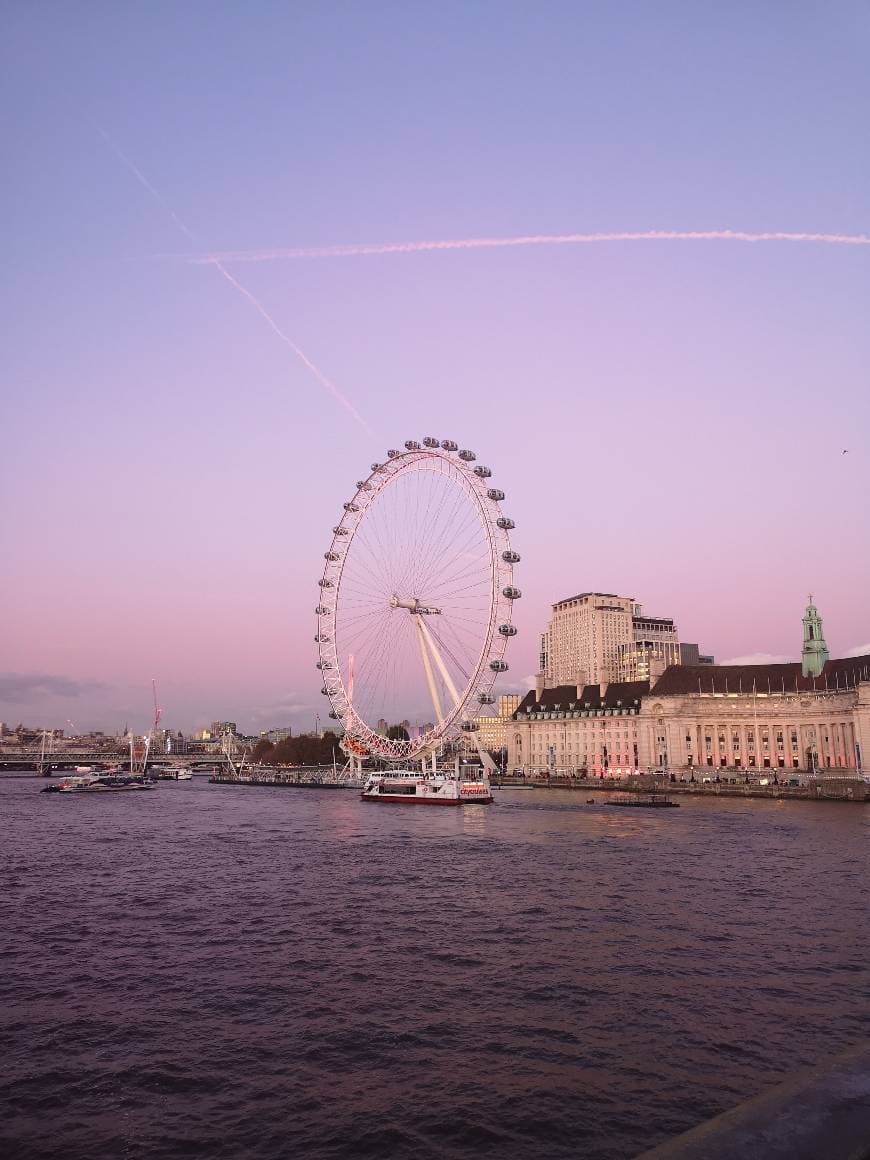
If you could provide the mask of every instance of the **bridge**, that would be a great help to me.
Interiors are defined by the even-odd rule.
[[[116,749],[68,748],[52,751],[47,750],[43,757],[39,747],[3,747],[0,751],[0,771],[15,770],[32,770],[36,773],[43,764],[51,771],[68,771],[78,766],[93,766],[99,768],[128,764],[130,759],[129,749],[125,747]],[[148,766],[188,766],[195,771],[225,766],[228,762],[224,753],[217,753],[149,754]]]

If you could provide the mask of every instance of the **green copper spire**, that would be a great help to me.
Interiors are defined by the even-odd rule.
[[[808,604],[803,619],[803,633],[802,672],[804,677],[816,677],[820,675],[828,659],[829,655],[823,634],[822,620],[810,594],[808,598]]]

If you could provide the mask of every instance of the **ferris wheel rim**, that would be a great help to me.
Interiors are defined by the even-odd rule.
[[[390,450],[385,462],[372,464],[368,477],[359,480],[353,498],[344,504],[344,512],[335,527],[319,584],[321,592],[316,611],[318,622],[318,665],[324,681],[321,691],[331,700],[331,716],[343,726],[346,740],[369,755],[389,761],[412,759],[432,751],[463,729],[473,733],[476,727],[466,713],[475,695],[480,706],[493,703],[492,690],[499,674],[509,670],[504,658],[509,638],[517,632],[513,622],[513,601],[520,594],[513,584],[513,566],[520,558],[511,547],[509,532],[515,525],[500,512],[504,493],[488,484],[491,471],[481,465],[473,469],[474,453],[460,450],[454,442],[426,439],[423,445],[409,440],[404,450]],[[343,578],[350,550],[368,512],[388,488],[403,477],[423,470],[436,470],[461,485],[467,503],[474,506],[486,539],[490,577],[489,612],[477,661],[454,705],[417,739],[392,740],[379,733],[359,714],[343,677],[336,636]]]

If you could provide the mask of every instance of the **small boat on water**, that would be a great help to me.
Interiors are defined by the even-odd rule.
[[[644,808],[679,808],[679,803],[672,801],[666,794],[654,793],[632,794],[619,795],[610,800],[606,804],[613,806]]]
[[[361,793],[362,800],[389,803],[453,806],[471,803],[489,803],[493,801],[490,784],[486,777],[479,779],[464,779],[435,772],[426,772],[404,769],[369,774]]]
[[[100,774],[66,777],[43,788],[41,792],[50,793],[104,793],[149,790],[154,788],[152,784],[139,777],[109,772],[105,774]]]
[[[190,768],[186,766],[161,766],[153,769],[152,775],[159,780],[175,780],[179,781],[192,779],[192,772]]]

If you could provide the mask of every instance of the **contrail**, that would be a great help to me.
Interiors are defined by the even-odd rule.
[[[212,263],[228,282],[252,304],[275,333],[296,355],[320,383],[337,401],[341,403],[368,433],[373,434],[370,427],[350,402],[329,379],[281,329],[255,296],[232,275],[218,259]]]
[[[683,241],[687,242],[718,241],[753,243],[776,242],[809,243],[846,246],[870,246],[870,236],[862,234],[847,234],[780,232],[754,232],[729,230],[677,231],[654,230],[629,232],[544,234],[421,241],[353,244],[326,246],[227,251],[189,256],[188,261],[198,264],[221,262],[247,263],[283,260],[333,258],[393,254],[409,254],[436,251],[538,246],[555,246],[649,241]]]
[[[249,289],[240,283],[225,267],[219,255],[204,260],[204,264],[212,265],[258,312],[274,332],[290,349],[328,392],[346,409],[368,434],[372,434],[371,429],[353,405],[331,381],[278,325],[262,304]],[[121,162],[168,214],[176,226],[194,246],[198,245],[194,234],[132,161],[114,142],[104,129],[97,127],[100,134]]]

